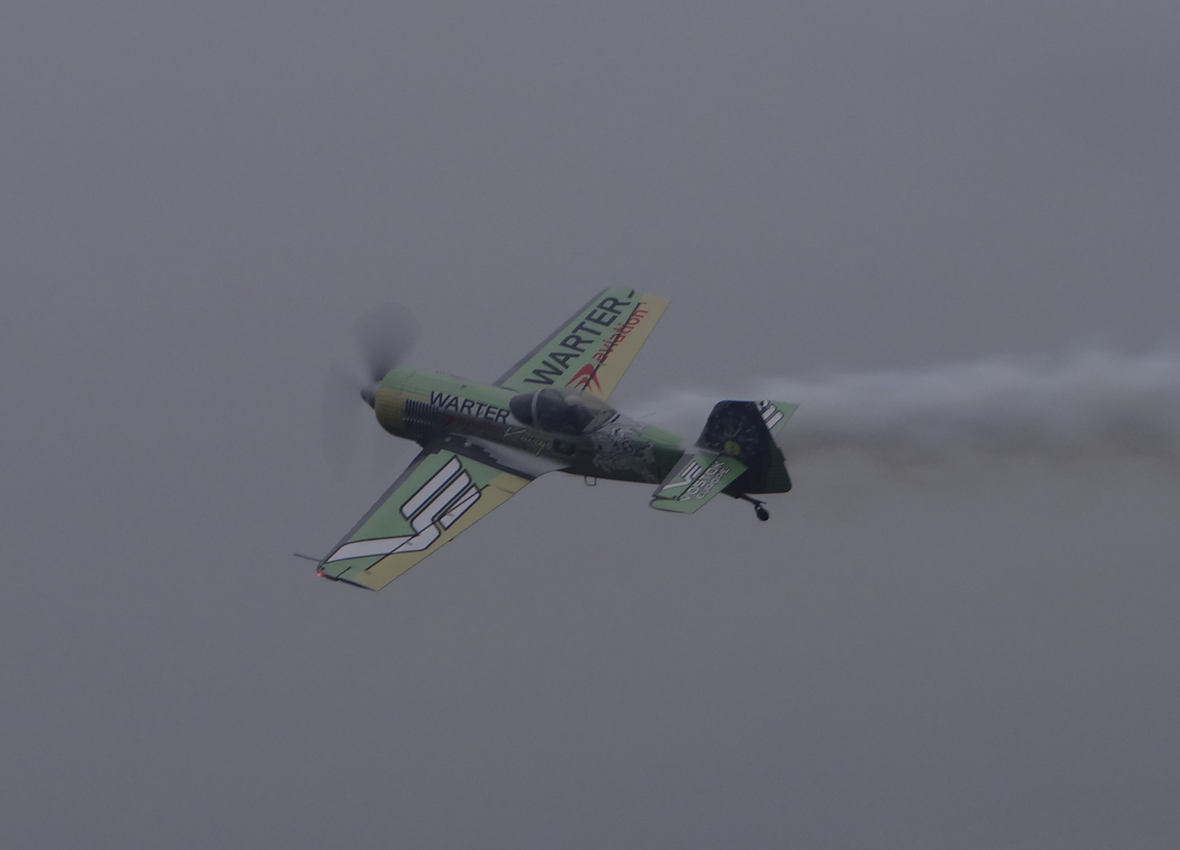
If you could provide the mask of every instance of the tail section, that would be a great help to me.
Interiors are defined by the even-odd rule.
[[[752,402],[757,408],[772,438],[776,436],[799,405],[765,400]]]
[[[773,493],[790,491],[791,484],[782,452],[772,438],[782,427],[798,405],[767,401],[721,401],[716,404],[696,444],[705,450],[734,457],[747,467],[747,473],[726,489],[729,495],[740,496],[744,493]]]
[[[652,496],[651,506],[661,510],[691,513],[721,492],[736,498],[744,498],[754,503],[760,519],[766,515],[760,501],[750,498],[748,494],[777,493],[790,491],[791,483],[782,452],[773,439],[798,405],[771,401],[740,401],[726,400],[715,405],[697,442],[698,453],[685,455]]]
[[[653,495],[650,505],[655,509],[684,513],[694,513],[715,496],[722,492],[748,470],[737,458],[706,452],[693,455],[688,454],[676,465]]]

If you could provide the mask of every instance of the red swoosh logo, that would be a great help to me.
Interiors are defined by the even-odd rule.
[[[580,389],[588,389],[591,383],[600,391],[601,387],[596,374],[596,367],[592,364],[586,364],[567,382],[566,386],[577,384]]]

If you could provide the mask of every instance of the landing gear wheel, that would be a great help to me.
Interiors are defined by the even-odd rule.
[[[747,494],[742,494],[740,498],[749,502],[754,505],[756,515],[759,520],[764,522],[769,519],[769,512],[765,509],[763,501],[751,497]]]

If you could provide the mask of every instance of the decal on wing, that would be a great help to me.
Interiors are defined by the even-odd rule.
[[[602,399],[608,398],[669,303],[668,299],[622,287],[605,289],[588,303],[550,337],[538,346],[497,381],[496,385],[523,392],[550,386],[576,388]]]
[[[521,489],[531,479],[500,470],[475,460],[458,456],[453,452],[434,448],[422,452],[353,530],[320,565],[320,575],[377,590],[397,577]]]

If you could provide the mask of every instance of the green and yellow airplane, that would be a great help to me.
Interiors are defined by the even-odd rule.
[[[751,494],[786,493],[792,487],[781,451],[773,439],[798,405],[771,401],[721,401],[714,407],[695,446],[686,450],[682,439],[669,432],[623,416],[606,402],[670,301],[623,287],[603,290],[491,386],[433,372],[374,364],[373,384],[360,391],[386,432],[417,442],[423,450],[344,539],[317,564],[319,576],[378,591],[544,473],[558,471],[593,478],[658,484],[649,504],[659,510],[692,514],[720,493],[752,502],[759,520],[769,519],[764,504]]]

